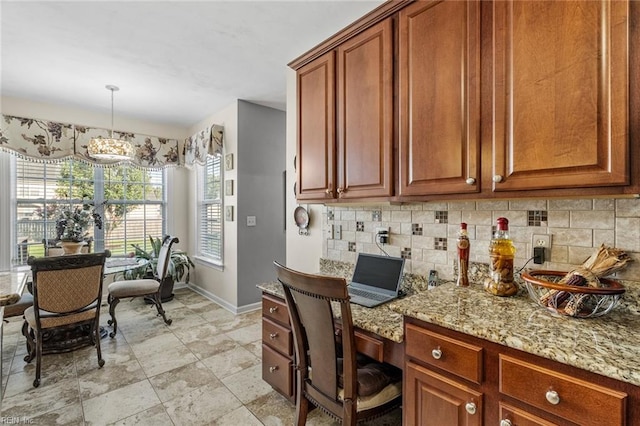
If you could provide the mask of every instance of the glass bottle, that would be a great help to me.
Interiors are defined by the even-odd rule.
[[[511,296],[517,294],[518,286],[514,283],[513,270],[513,264],[515,252],[516,251],[508,232],[508,219],[501,217],[497,219],[497,227],[489,248],[490,259],[489,272],[490,276],[484,283],[485,290],[494,295],[501,296]]]
[[[461,287],[465,287],[469,286],[468,274],[468,270],[470,246],[467,229],[467,224],[463,222],[460,225],[460,229],[458,233],[457,242],[458,264],[458,277],[456,285]]]

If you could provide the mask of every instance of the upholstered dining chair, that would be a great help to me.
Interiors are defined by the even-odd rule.
[[[306,422],[310,402],[345,425],[354,425],[358,422],[380,416],[400,406],[402,398],[402,374],[400,370],[390,365],[374,361],[362,355],[357,354],[347,284],[345,279],[306,274],[292,270],[274,262],[278,279],[283,286],[293,332],[296,361],[296,425],[303,426]],[[341,337],[336,338],[332,303],[340,311],[342,324]]]
[[[107,323],[113,327],[110,337],[115,337],[117,330],[117,320],[115,314],[115,309],[121,299],[139,297],[145,297],[153,303],[157,307],[158,316],[162,316],[164,322],[168,325],[172,324],[172,320],[167,318],[161,302],[161,284],[168,272],[172,245],[179,242],[179,238],[168,235],[164,237],[158,256],[157,263],[153,278],[130,280],[115,281],[108,286],[108,293],[109,313],[111,318]]]
[[[56,331],[60,337],[67,331],[79,327],[86,326],[90,342],[96,347],[99,367],[104,365],[100,348],[99,319],[105,259],[111,255],[107,250],[101,253],[36,258],[30,256],[27,262],[31,267],[32,277],[33,305],[24,311],[24,316],[27,327],[22,329],[26,332],[28,351],[25,361],[29,362],[36,356],[36,373],[33,387],[40,386],[44,336],[52,337]],[[70,346],[69,351],[78,347]]]

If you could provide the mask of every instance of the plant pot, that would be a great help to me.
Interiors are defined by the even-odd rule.
[[[82,247],[86,245],[86,242],[82,241],[78,242],[72,241],[62,241],[58,244],[62,247],[64,254],[64,255],[81,254]]]

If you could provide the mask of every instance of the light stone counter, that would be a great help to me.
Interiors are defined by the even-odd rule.
[[[373,333],[398,343],[402,342],[403,338],[403,317],[401,314],[391,311],[388,304],[382,305],[375,308],[366,308],[355,304],[351,304],[352,318],[354,326]],[[258,284],[258,288],[269,294],[277,296],[284,299],[284,292],[281,285],[277,282]],[[333,310],[335,318],[340,318],[340,313],[338,308]]]
[[[578,319],[554,315],[537,305],[522,293],[514,297],[501,298],[488,294],[480,285],[474,284],[467,288],[460,288],[448,283],[427,292],[422,292],[388,304],[388,308],[400,314],[533,354],[636,385],[640,387],[640,316],[632,311],[619,306],[603,317],[587,319]]]

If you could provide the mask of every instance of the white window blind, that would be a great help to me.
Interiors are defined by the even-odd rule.
[[[206,165],[202,167],[200,178],[198,231],[198,246],[200,255],[217,263],[222,263],[223,257],[223,220],[221,155],[208,155]]]

